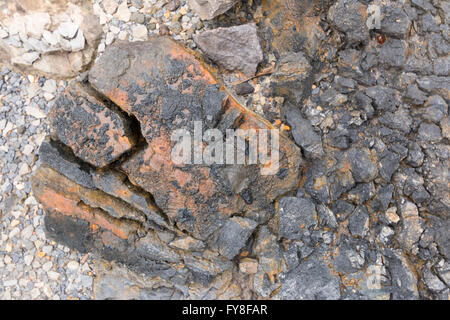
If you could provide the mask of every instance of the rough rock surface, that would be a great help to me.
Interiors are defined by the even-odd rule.
[[[263,54],[257,33],[257,29],[255,24],[246,24],[227,28],[219,28],[212,30],[206,31],[195,36],[194,37],[195,42],[204,53],[212,60],[226,69],[234,71],[239,70],[249,76],[253,76],[256,72],[258,65],[263,59]]]
[[[96,10],[109,33],[102,42],[107,48],[89,75],[91,85],[104,97],[105,106],[129,120],[128,127],[137,137],[135,146],[102,169],[80,159],[75,152],[54,137],[44,140],[33,185],[47,212],[46,221],[48,235],[83,252],[90,251],[111,261],[97,266],[94,293],[98,298],[249,299],[449,299],[449,146],[448,106],[449,100],[448,62],[449,44],[446,1],[353,1],[266,0],[243,2],[216,19],[202,22],[195,30],[211,30],[256,22],[264,56],[258,77],[247,79],[236,73],[213,75],[211,69],[178,45],[164,38],[151,38],[149,47],[144,43],[110,44],[116,39],[137,39],[123,30],[131,30],[142,17],[137,13],[154,10],[136,2],[111,5],[111,1],[97,2]],[[294,166],[279,170],[271,179],[262,177],[257,167],[174,166],[168,162],[167,152],[172,146],[167,138],[172,128],[185,128],[192,133],[191,119],[201,120],[204,128],[275,127],[284,132],[280,145]],[[150,33],[166,33],[200,53],[185,27],[198,16],[186,13],[186,5],[158,3],[162,9],[143,17]],[[247,83],[246,94],[235,97],[228,88],[237,88],[236,83]],[[12,253],[3,259],[7,264],[21,259]],[[42,118],[40,111],[30,106],[26,113]],[[8,133],[12,126],[7,122],[0,122],[0,128]],[[12,158],[9,150],[4,158]],[[6,181],[1,187],[8,190]]]
[[[243,252],[260,225],[266,223],[275,213],[274,200],[294,188],[298,181],[298,170],[302,159],[299,148],[286,137],[280,136],[280,168],[271,175],[260,175],[261,165],[248,166],[238,165],[178,165],[171,161],[171,152],[174,144],[170,139],[172,131],[184,126],[191,133],[193,120],[201,121],[205,127],[271,129],[267,122],[238,104],[193,55],[169,38],[155,37],[146,42],[116,44],[106,51],[90,71],[89,81],[94,88],[118,106],[97,100],[94,92],[74,88],[61,95],[53,111],[57,120],[52,121],[56,134],[42,146],[42,161],[32,180],[35,196],[47,211],[46,222],[48,235],[65,244],[82,252],[94,251],[107,259],[127,264],[131,269],[153,276],[157,275],[168,281],[182,281],[177,290],[188,290],[190,281],[205,286],[225,272],[233,268],[232,260]],[[132,146],[124,129],[126,125],[139,139],[134,151],[123,154]],[[49,151],[59,158],[45,161]],[[268,265],[263,274],[276,272]],[[140,125],[133,124],[131,116],[135,117]],[[232,123],[228,121],[229,114],[234,114]],[[92,137],[91,141],[79,140],[84,137]],[[118,107],[127,115],[119,115]],[[74,127],[69,131],[64,129],[69,126]],[[129,117],[127,125],[123,117]]]

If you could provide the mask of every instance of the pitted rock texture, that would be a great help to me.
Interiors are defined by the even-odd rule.
[[[450,50],[448,32],[448,11],[444,1],[361,1],[265,0],[253,2],[254,11],[240,22],[256,23],[264,56],[259,68],[271,67],[271,72],[246,82],[256,93],[238,97],[242,104],[228,91],[226,73],[222,84],[219,76],[196,55],[167,38],[151,38],[149,42],[116,44],[107,49],[90,71],[89,83],[104,100],[106,107],[128,119],[137,142],[133,148],[102,169],[80,159],[72,149],[53,136],[41,146],[41,165],[33,182],[35,192],[47,211],[48,235],[83,251],[94,251],[110,261],[98,268],[99,279],[95,289],[99,297],[114,298],[121,297],[191,299],[448,299],[449,295],[449,128],[448,124],[449,82],[446,64]],[[280,169],[274,176],[260,176],[260,166],[176,165],[170,161],[170,133],[179,127],[194,133],[193,120],[199,120],[204,128],[217,128],[223,132],[229,128],[282,128]],[[247,110],[254,104],[269,105],[275,116],[262,107],[257,114]],[[228,12],[216,21],[218,26],[227,27]],[[118,280],[118,274],[123,274],[125,282]]]
[[[53,112],[53,134],[41,147],[41,165],[33,177],[34,194],[47,211],[46,223],[49,236],[83,252],[94,251],[107,259],[124,263],[134,270],[172,282],[187,290],[191,281],[206,286],[218,276],[234,268],[233,258],[249,255],[249,247],[259,226],[268,222],[276,213],[274,203],[279,197],[295,188],[299,180],[298,172],[302,160],[300,149],[284,135],[280,135],[280,166],[270,175],[261,175],[262,165],[180,165],[173,162],[170,155],[175,144],[170,138],[175,129],[184,128],[193,135],[194,121],[202,122],[204,131],[209,128],[230,129],[273,129],[272,125],[237,102],[194,55],[169,38],[155,37],[146,42],[117,44],[107,50],[93,67],[89,75],[89,82],[98,93],[84,85],[74,85],[59,97]],[[260,275],[278,273],[268,264]],[[101,100],[100,94],[111,101]]]

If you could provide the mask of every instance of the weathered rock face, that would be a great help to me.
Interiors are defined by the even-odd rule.
[[[2,36],[0,40],[0,56],[3,62],[14,68],[24,72],[41,74],[55,78],[72,78],[85,69],[94,56],[102,31],[98,19],[92,12],[92,5],[87,1],[66,0],[62,1],[56,0],[47,1],[40,3],[31,0],[9,1],[1,0],[0,5],[0,29]]]
[[[224,13],[233,7],[237,3],[241,0],[189,0],[189,4],[192,9],[204,20],[210,20],[219,15]]]
[[[261,175],[261,169],[269,169],[267,165],[177,164],[171,158],[175,143],[170,137],[175,130],[182,128],[193,135],[196,128],[193,121],[198,121],[205,129],[216,128],[223,132],[227,129],[273,129],[268,122],[244,108],[219,84],[201,61],[169,38],[161,37],[138,43],[119,43],[109,48],[92,68],[88,79],[95,91],[87,85],[73,85],[59,97],[52,113],[53,135],[41,146],[40,157],[41,165],[32,178],[34,194],[47,211],[46,224],[49,236],[83,252],[94,251],[107,259],[124,263],[134,270],[175,283],[180,282],[177,291],[188,290],[188,283],[192,281],[205,286],[235,267],[232,261],[244,251],[256,257],[249,245],[262,224],[267,223],[276,213],[274,204],[279,197],[295,188],[298,183],[301,158],[300,149],[286,137],[280,135],[280,166],[269,175]],[[264,269],[259,271],[258,276],[279,273],[279,266],[263,262]],[[249,272],[254,275],[256,266],[252,265]],[[96,91],[111,100],[106,102]]]

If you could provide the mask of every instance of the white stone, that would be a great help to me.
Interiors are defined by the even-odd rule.
[[[40,90],[38,83],[31,83],[28,88],[27,90],[27,94],[30,99],[36,96]]]
[[[114,34],[112,32],[108,32],[106,35],[105,42],[106,45],[109,45],[113,43],[114,39]]]
[[[374,29],[380,29],[381,27],[381,10],[379,6],[375,4],[370,4],[367,8],[367,15],[366,26],[367,26],[369,30]]]
[[[42,89],[46,92],[52,93],[56,92],[57,88],[57,84],[55,80],[51,79],[47,79],[42,87]]]
[[[71,39],[74,38],[79,28],[75,23],[71,22],[64,22],[60,24],[58,28],[58,31],[60,35],[67,39]]]
[[[120,28],[116,27],[111,25],[109,28],[109,30],[115,34],[118,34],[120,32]]]
[[[20,176],[27,174],[31,172],[31,170],[27,163],[22,163],[22,165],[20,167],[19,171],[19,175],[22,175]]]
[[[0,28],[0,38],[2,39],[8,37],[9,33],[8,35],[8,32]]]
[[[128,39],[128,32],[126,31],[120,31],[120,33],[118,35],[119,40],[123,40],[121,41]]]
[[[99,44],[98,48],[98,52],[101,53],[105,51],[105,43],[103,42]]]
[[[20,229],[17,227],[13,229],[9,234],[9,238],[11,239],[18,235],[20,233]]]
[[[56,97],[53,94],[46,92],[43,95],[45,100],[48,102],[54,99]]]
[[[27,266],[30,266],[34,258],[32,255],[27,255],[24,257],[24,261]]]
[[[116,11],[118,7],[118,4],[116,0],[103,0],[102,4],[104,9],[107,14],[114,14]],[[125,2],[126,4],[126,1]]]
[[[51,20],[50,15],[46,12],[35,12],[25,16],[24,15],[26,32],[29,36],[39,39],[42,35],[45,29],[49,27],[51,24]]]
[[[52,268],[53,264],[51,261],[49,261],[43,265],[42,268],[45,272],[47,272]]]
[[[33,152],[34,148],[32,145],[28,144],[24,147],[23,152],[23,154],[27,155],[27,156],[31,154]]]
[[[34,104],[26,107],[25,110],[26,114],[34,117],[38,119],[42,119],[46,117],[45,113],[44,113]]]
[[[32,65],[38,58],[39,60],[40,54],[37,52],[28,52],[26,53],[25,53],[21,56],[12,58],[12,60],[11,60],[13,64],[26,65]]]
[[[11,279],[13,280],[8,280],[3,282],[3,285],[6,287],[14,286],[17,285],[17,280],[15,279]]]
[[[58,280],[60,276],[60,274],[54,271],[51,271],[47,272],[47,274],[49,278],[50,279],[54,281]]]
[[[22,230],[21,235],[22,239],[29,239],[31,236],[34,230],[34,228],[32,224],[29,225]]]
[[[75,52],[78,51],[83,50],[85,46],[85,38],[83,33],[81,29],[79,29],[75,38],[70,41],[71,51]]]
[[[125,22],[129,22],[131,15],[131,13],[129,9],[128,8],[127,1],[123,1],[119,6],[115,15],[116,18],[120,20]]]
[[[144,41],[148,39],[148,31],[145,25],[137,25],[132,28],[132,33],[134,42],[135,41]]]
[[[44,40],[50,45],[52,46],[56,46],[58,44],[59,38],[59,33],[55,32],[52,33],[46,30],[44,30],[42,35]]]
[[[67,268],[68,270],[73,272],[78,270],[79,266],[79,263],[76,261],[71,261],[67,264]]]

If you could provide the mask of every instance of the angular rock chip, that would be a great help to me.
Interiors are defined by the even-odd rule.
[[[219,164],[207,165],[200,159],[199,164],[176,164],[172,159],[172,152],[177,144],[170,139],[175,130],[182,128],[193,137],[196,126],[193,121],[200,121],[203,127],[196,132],[214,127],[241,129],[274,129],[267,122],[238,104],[234,98],[227,93],[201,62],[174,41],[164,37],[157,37],[145,42],[115,44],[106,51],[92,69],[89,78],[92,85],[126,112],[135,116],[140,123],[147,146],[123,162],[121,167],[133,184],[137,185],[152,194],[157,205],[179,229],[187,231],[197,239],[205,240],[223,225],[232,214],[243,212],[243,217],[250,218],[256,214],[264,221],[273,213],[272,203],[277,197],[293,187],[298,180],[298,169],[301,162],[300,150],[287,137],[280,135],[279,169],[274,167],[270,175],[261,175],[261,169],[270,169],[270,164],[245,166],[237,164],[223,165]],[[194,151],[198,158],[205,149]],[[287,174],[277,175],[279,170],[284,170]],[[224,119],[233,114],[232,122]],[[229,174],[234,171],[243,173],[239,175]],[[224,120],[228,124],[223,127]]]
[[[224,13],[233,7],[237,3],[241,0],[189,0],[189,5],[191,9],[195,12],[204,20],[210,20],[219,15]]]
[[[315,204],[310,199],[291,197],[283,197],[279,203],[279,236],[289,239],[297,239],[302,235],[302,231],[307,230],[317,224],[318,220]]]
[[[296,268],[284,275],[284,283],[278,295],[283,299],[294,300],[320,300],[324,299],[337,300],[341,296],[340,291],[339,276],[332,273],[332,272],[326,260],[326,256],[322,253],[315,253],[303,262]]]
[[[194,36],[194,41],[203,52],[212,60],[226,69],[231,71],[236,70],[242,71],[248,76],[253,76],[256,72],[258,65],[263,59],[263,54],[258,37],[256,23],[247,24],[225,28],[219,28],[206,31]]]
[[[328,19],[336,26],[338,30],[343,32],[347,35],[349,42],[363,41],[367,40],[369,37],[368,29],[366,25],[367,13],[367,6],[356,0],[338,0],[330,9],[328,12]]]
[[[124,153],[130,150],[135,144],[134,138],[128,129],[128,123],[120,114],[109,109],[103,102],[96,98],[86,89],[79,85],[70,88],[56,100],[55,107],[52,111],[52,125],[56,135],[59,140],[72,149],[75,155],[84,161],[96,167],[104,167],[117,159]]]

